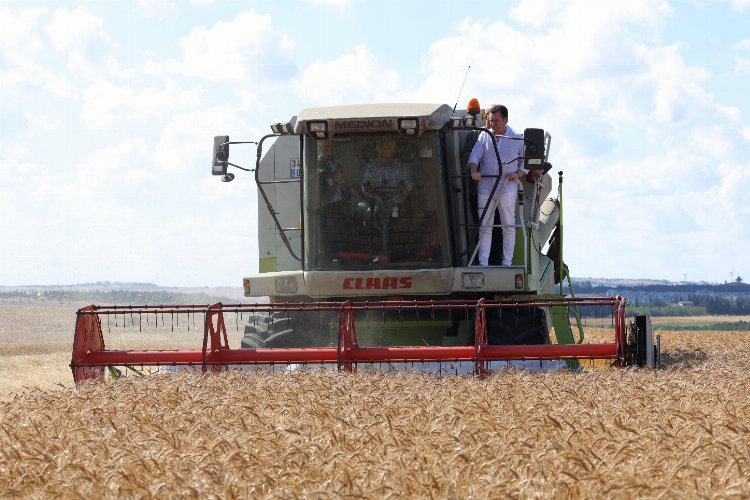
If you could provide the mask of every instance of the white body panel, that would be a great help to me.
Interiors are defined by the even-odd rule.
[[[446,295],[457,292],[490,294],[499,290],[512,291],[522,291],[516,287],[518,274],[523,276],[524,270],[520,267],[481,267],[474,266],[431,270],[388,270],[361,272],[347,271],[287,271],[246,276],[244,280],[248,285],[245,289],[245,296],[251,297],[274,296],[280,297],[287,296],[291,298],[296,296],[320,298],[333,297],[356,297],[367,296],[380,297],[410,295]],[[465,287],[464,274],[482,274],[481,286]],[[290,286],[290,280],[294,280],[294,286]],[[526,291],[537,291],[534,287]]]
[[[262,196],[258,195],[259,240],[259,256],[261,260],[261,273],[265,270],[294,270],[301,269],[301,263],[291,255],[278,231]],[[299,179],[299,172],[296,166],[300,162],[299,136],[280,136],[262,157],[259,173],[259,180],[263,182],[285,181]],[[301,218],[300,209],[300,185],[297,181],[288,183],[264,184],[263,188],[277,214],[281,227],[300,229]],[[295,255],[300,256],[302,251],[301,238],[301,231],[291,229],[285,232]],[[264,260],[273,264],[263,265]]]

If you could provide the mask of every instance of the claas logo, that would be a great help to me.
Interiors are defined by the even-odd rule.
[[[366,278],[356,277],[348,277],[343,280],[343,290],[379,290],[412,289],[412,277],[407,276],[405,277],[370,277]]]

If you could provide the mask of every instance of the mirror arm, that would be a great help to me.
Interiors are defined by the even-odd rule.
[[[254,169],[250,169],[242,167],[238,165],[234,164],[230,162],[227,162],[229,166],[231,166],[247,172],[253,172],[256,170]]]

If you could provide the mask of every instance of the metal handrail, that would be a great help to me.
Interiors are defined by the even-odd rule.
[[[476,245],[468,262],[468,266],[475,266],[473,263],[478,253],[482,238],[484,237],[484,233],[492,228],[502,227],[509,227],[525,229],[526,226],[523,220],[523,213],[521,213],[521,223],[512,225],[494,224],[489,224],[483,225],[481,223],[471,226],[480,228],[480,232],[478,236]],[[492,214],[493,219],[496,210],[500,200],[500,195],[490,199],[483,214],[485,216]],[[524,274],[528,274],[528,256],[529,248],[528,237],[523,238],[523,264]],[[499,190],[501,194],[508,181],[507,178],[504,178]],[[519,204],[516,199],[514,212],[518,211]],[[519,182],[520,189],[523,191],[523,185]],[[475,265],[479,267],[484,267],[477,264]],[[490,267],[501,267],[499,266],[487,266]]]
[[[259,176],[261,163],[262,149],[262,145],[265,140],[272,137],[279,137],[279,134],[270,134],[265,136],[259,141],[256,153],[256,158],[255,181],[258,189],[266,205],[268,212],[271,216],[277,228],[282,241],[293,258],[298,261],[302,262],[302,258],[295,253],[286,235],[286,231],[295,230],[302,230],[295,228],[284,228],[276,216],[278,212],[276,212],[265,191],[263,185],[268,184],[291,183],[295,182],[297,183],[301,182],[301,179],[291,179],[268,181],[261,181]]]

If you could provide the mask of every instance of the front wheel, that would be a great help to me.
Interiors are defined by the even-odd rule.
[[[278,311],[267,314],[254,314],[249,318],[241,344],[241,348],[291,348],[314,347],[327,347],[336,345],[338,330],[338,314],[330,311]]]

